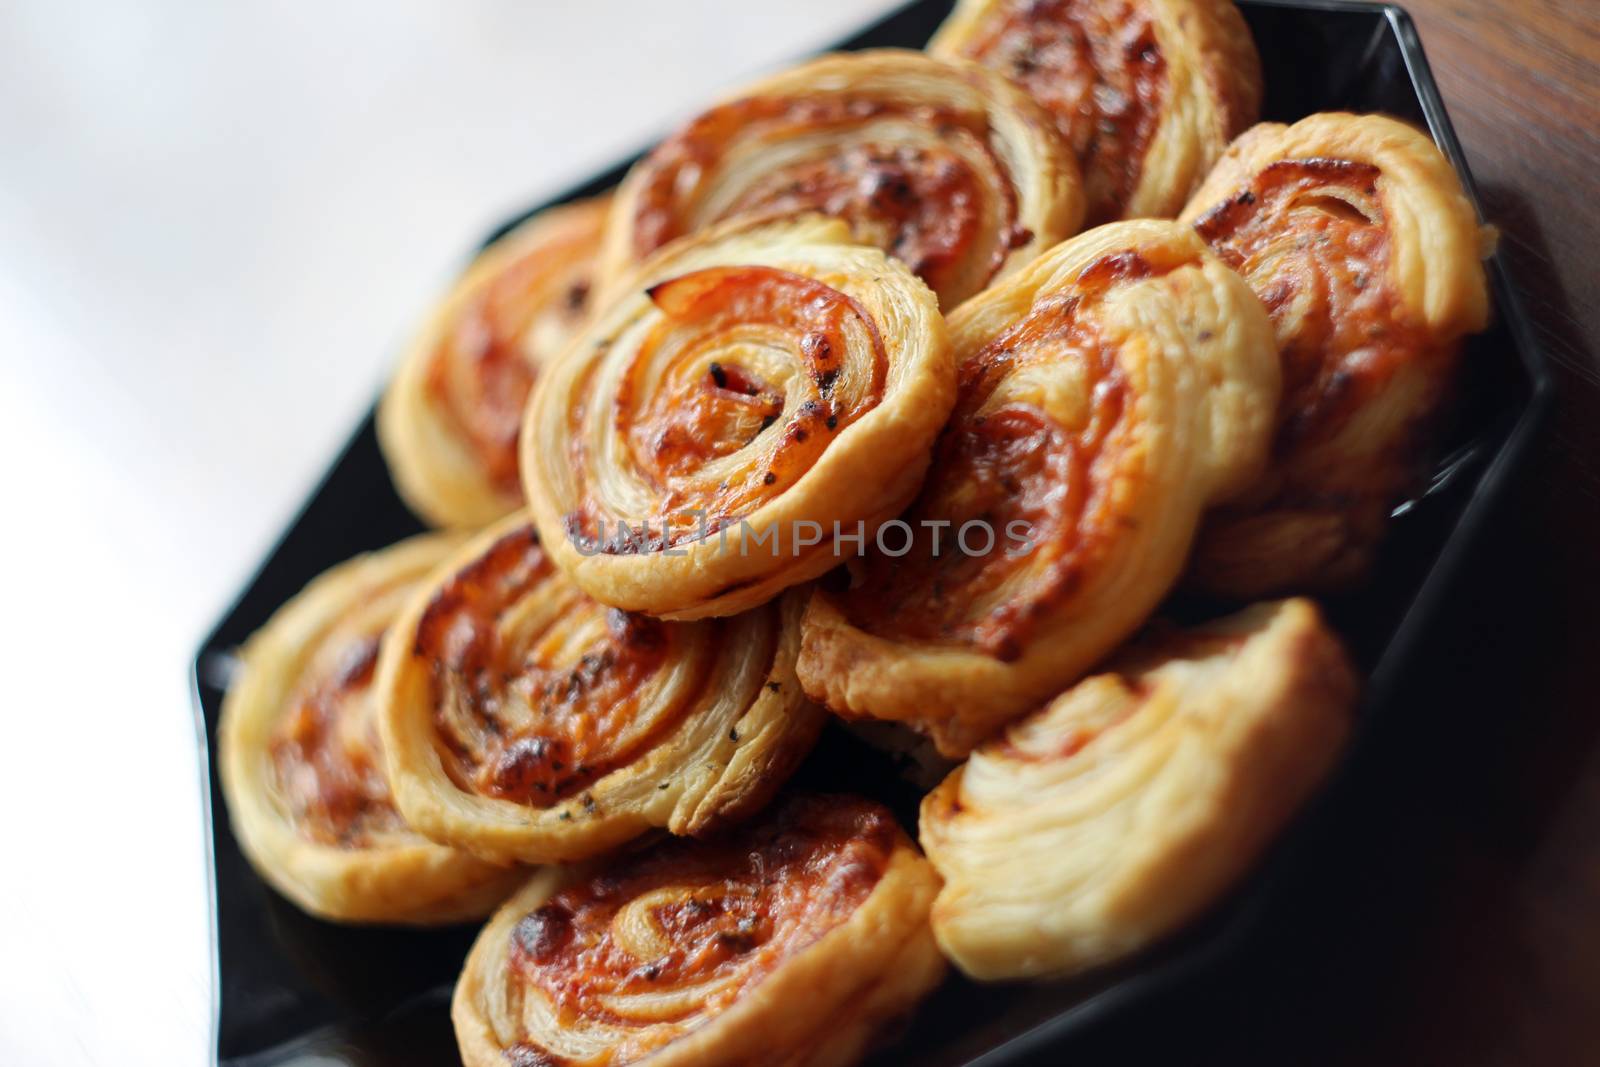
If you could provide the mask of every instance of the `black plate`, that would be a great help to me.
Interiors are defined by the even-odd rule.
[[[331,925],[305,916],[260,882],[237,849],[209,760],[203,758],[212,836],[217,1058],[222,1064],[442,1064],[457,1057],[447,1014],[449,990],[474,931],[470,928],[424,933]],[[1356,748],[1384,712],[1465,553],[1528,450],[1552,397],[1548,371],[1498,257],[1489,263],[1497,314],[1492,330],[1469,343],[1460,405],[1432,483],[1421,497],[1400,509],[1369,590],[1326,606],[1370,676]],[[928,1002],[901,1040],[873,1062],[946,1067],[1038,1062],[1083,1026],[1193,978],[1242,949],[1268,911],[1281,910],[1290,876],[1336,807],[1329,790],[1235,897],[1186,935],[1120,968],[1067,984],[977,986],[954,977]],[[1267,118],[1287,122],[1319,110],[1385,111],[1427,126],[1476,196],[1410,19],[1400,8],[1330,1],[1247,0],[1242,5],[1264,59]],[[211,745],[234,649],[313,576],[360,551],[383,547],[421,529],[391,487],[369,415],[261,568],[200,648],[194,666],[194,695],[205,744]],[[809,785],[864,791],[888,802],[914,827],[915,793],[881,783],[894,777],[882,757],[832,728],[799,775]],[[948,12],[951,0],[921,0],[881,20],[840,47],[921,46]],[[601,191],[622,176],[626,162],[554,202]],[[1344,774],[1338,792],[1356,785]]]

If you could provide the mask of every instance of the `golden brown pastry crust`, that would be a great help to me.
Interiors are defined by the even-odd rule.
[[[1289,127],[1262,123],[1237,140],[1182,213],[1226,262],[1238,269],[1269,308],[1282,356],[1285,384],[1273,460],[1262,482],[1207,520],[1188,581],[1208,592],[1245,600],[1275,593],[1343,588],[1367,571],[1392,508],[1417,481],[1430,425],[1448,393],[1463,336],[1484,328],[1488,314],[1487,284],[1481,258],[1489,243],[1451,165],[1426,135],[1387,116],[1316,114]]]
[[[378,665],[376,688],[389,773],[400,811],[419,832],[490,859],[542,863],[586,858],[658,826],[677,834],[701,834],[751,813],[768,800],[814,742],[824,713],[805,699],[793,674],[802,594],[792,594],[738,617],[689,624],[667,623],[605,607],[580,594],[550,563],[524,513],[517,513],[480,534],[444,564],[431,586],[418,590],[403,610]]]
[[[970,58],[1011,78],[1048,109],[1080,162],[1088,200],[1087,226],[1121,218],[1174,216],[1234,136],[1257,120],[1262,92],[1260,63],[1250,32],[1232,0],[962,0],[928,46],[932,54]]]
[[[919,529],[915,546],[902,558],[870,553],[848,593],[817,592],[807,609],[798,672],[808,692],[842,715],[904,721],[929,734],[946,755],[961,755],[998,726],[1073,682],[1142,623],[1179,575],[1203,509],[1256,479],[1264,462],[1279,385],[1269,326],[1259,303],[1185,226],[1147,219],[1107,225],[1066,242],[1016,275],[959,308],[949,321],[960,373],[960,395],[920,496],[905,518]],[[994,540],[974,528],[970,555],[954,550],[964,525],[985,522]],[[948,522],[937,558],[927,522]],[[1027,524],[1032,551],[1009,535],[1016,522]]]
[[[233,832],[247,858],[263,877],[303,909],[329,920],[432,924],[487,915],[526,875],[431,842],[406,826],[394,809],[385,778],[369,689],[376,646],[406,597],[457,544],[456,539],[428,535],[355,558],[325,573],[279,610],[242,650],[242,670],[225,697],[219,728],[219,771]]]
[[[946,882],[933,909],[933,927],[945,954],[967,974],[985,980],[1071,975],[1136,952],[1203,912],[1246,872],[1332,767],[1346,733],[1357,686],[1349,664],[1309,600],[1264,604],[1196,629],[1153,636],[980,749],[923,802],[920,839]]]
[[[412,345],[385,393],[378,415],[378,436],[397,488],[410,507],[433,525],[476,529],[518,508],[523,500],[517,460],[517,437],[526,400],[539,368],[559,352],[586,315],[609,198],[596,198],[548,209],[513,230],[482,252],[439,305]]]
[[[844,224],[813,215],[761,225],[736,221],[667,247],[623,285],[535,389],[524,428],[523,469],[532,514],[551,556],[578,586],[602,602],[667,618],[690,619],[744,611],[837,565],[835,523],[843,534],[872,533],[913,497],[954,396],[954,370],[942,319],[926,286],[876,249],[850,243]]]
[[[1006,80],[973,64],[901,50],[878,50],[824,57],[760,81],[699,116],[643,159],[622,184],[613,209],[601,270],[607,284],[667,242],[729,217],[820,211],[849,221],[857,237],[905,260],[949,309],[1078,229],[1084,208],[1077,167],[1046,113]]]
[[[945,968],[926,923],[938,878],[884,809],[847,797],[800,797],[724,842],[672,842],[594,868],[542,871],[491,920],[475,943],[456,988],[452,1016],[466,1067],[503,1067],[508,1061],[598,1067],[647,1062],[654,1067],[745,1067],[755,1063],[788,1067],[840,1067],[855,1062],[883,1028],[910,1010],[941,978]]]

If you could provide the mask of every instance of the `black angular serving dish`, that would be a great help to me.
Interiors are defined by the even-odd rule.
[[[425,932],[335,926],[306,917],[260,882],[234,842],[210,757],[222,696],[236,647],[314,575],[359,552],[387,545],[421,528],[392,489],[368,416],[270,555],[200,647],[192,670],[211,828],[216,1060],[224,1065],[437,1065],[457,1060],[448,1015],[449,990],[475,930]],[[1458,412],[1430,486],[1400,510],[1369,589],[1326,605],[1369,678],[1355,750],[1362,746],[1388,705],[1468,548],[1490,516],[1522,461],[1552,398],[1547,368],[1498,257],[1489,264],[1496,310],[1494,326],[1470,343]],[[1315,848],[1314,835],[1337,814],[1337,797],[1360,785],[1345,774],[1228,902],[1180,938],[1110,972],[1065,984],[977,986],[953,976],[875,1063],[944,1067],[1055,1062],[1053,1051],[1096,1021],[1196,979],[1250,943],[1265,913],[1285,907],[1286,872]],[[1337,1],[1245,0],[1243,7],[1263,58],[1266,86],[1264,118],[1287,122],[1320,110],[1384,111],[1426,126],[1476,195],[1411,22],[1401,8]],[[804,786],[862,792],[886,801],[913,827],[917,796],[888,762],[841,730],[832,728],[799,775]],[[949,11],[951,0],[917,0],[840,45],[921,47]],[[557,201],[597,192],[619,180],[625,162]]]

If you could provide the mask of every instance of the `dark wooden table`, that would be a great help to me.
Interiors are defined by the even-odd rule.
[[[1374,746],[1360,805],[1345,813],[1333,871],[1305,892],[1295,920],[1203,985],[1179,990],[1158,1007],[1097,1031],[1070,1058],[1077,1063],[1600,1065],[1600,624],[1600,263],[1600,0],[1407,0],[1450,113],[1542,343],[1557,367],[1558,410],[1525,481],[1474,558],[1407,694],[1416,711]]]

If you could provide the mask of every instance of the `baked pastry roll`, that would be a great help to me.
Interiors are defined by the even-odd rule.
[[[851,243],[845,224],[815,215],[765,224],[732,223],[671,246],[649,261],[587,327],[533,393],[523,435],[523,468],[532,514],[553,560],[588,594],[605,603],[668,618],[695,618],[740,612],[835,566],[841,553],[835,536],[869,538],[879,523],[897,514],[917,491],[934,440],[954,401],[954,369],[942,319],[927,286],[877,249]]]
[[[411,347],[386,392],[377,416],[379,439],[399,492],[416,513],[435,525],[477,529],[522,506],[522,491],[518,468],[517,439],[528,396],[539,368],[560,350],[585,317],[609,199],[603,197],[548,209],[499,239],[479,256],[436,310]]]
[[[1076,164],[1043,110],[1003,78],[970,63],[934,59],[916,51],[879,50],[824,57],[761,81],[692,120],[638,163],[619,190],[606,240],[603,275],[609,280],[668,242],[728,217],[818,211],[847,221],[858,240],[876,245],[904,262],[931,287],[947,310],[1077,230],[1084,208]]]
[[[1191,584],[1213,593],[1245,600],[1277,592],[1335,589],[1365,573],[1394,506],[1416,482],[1431,423],[1448,392],[1463,337],[1486,326],[1489,304],[1482,258],[1491,244],[1447,159],[1424,134],[1387,116],[1317,114],[1288,127],[1262,123],[1238,140],[1182,213],[1222,259],[1240,271],[1269,309],[1281,354],[1285,382],[1273,460],[1263,481],[1209,520],[1195,552]]]
[[[437,535],[415,538],[334,567],[281,608],[241,651],[242,669],[224,699],[218,732],[221,784],[233,830],[247,859],[268,882],[306,911],[330,920],[423,923],[463,920],[488,914],[526,876],[429,841],[408,827],[396,809],[386,779],[371,684],[380,642],[407,596],[457,546],[454,539]]]
[[[679,834],[700,834],[761,807],[811,747],[824,714],[805,699],[793,675],[801,602],[797,593],[735,618],[678,625],[609,608],[584,596],[558,572],[521,512],[488,529],[447,562],[430,587],[420,590],[401,613],[378,667],[380,718],[390,777],[401,812],[418,831],[487,858],[541,863],[585,858],[658,826]]]
[[[590,870],[543,870],[491,919],[473,947],[455,991],[452,1016],[466,1067],[505,1067],[506,1063],[596,1067],[647,1062],[654,1067],[744,1067],[751,1064],[821,1067],[854,1063],[873,1039],[938,983],[945,969],[927,925],[928,908],[939,885],[934,873],[886,810],[855,797],[794,797],[760,822],[718,841],[672,841]]]
[[[1030,709],[1076,679],[1140,625],[1178,579],[1203,509],[1254,481],[1264,461],[1280,384],[1269,324],[1260,305],[1237,275],[1211,255],[1190,229],[1173,222],[1146,220],[1109,224],[1070,240],[957,310],[949,324],[959,367],[959,396],[922,490],[897,531],[879,538],[847,592],[817,592],[806,611],[799,674],[808,692],[842,715],[903,721],[930,735],[944,755],[962,755],[1001,723]]]
[[[1262,90],[1260,63],[1251,34],[1232,0],[961,0],[928,46],[932,54],[970,58],[1011,78],[1048,109],[1080,163],[1088,200],[1087,225],[1140,216],[1173,217],[1233,137],[1258,119]]]
[[[923,801],[920,839],[945,882],[933,910],[932,923],[943,952],[967,974],[985,980],[1072,975],[1134,953],[1202,913],[1243,875],[1330,770],[1346,735],[1357,686],[1349,664],[1310,601],[1300,600],[1254,606],[1233,617],[1190,630],[1154,635],[984,746]]]

